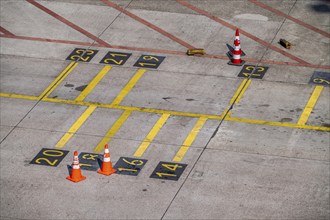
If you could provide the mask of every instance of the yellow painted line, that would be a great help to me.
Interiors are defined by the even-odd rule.
[[[130,111],[134,111],[150,113],[161,114],[168,114],[177,116],[188,117],[197,117],[195,118],[205,117],[209,119],[220,120],[224,119],[222,115],[199,114],[197,113],[181,112],[165,110],[144,108],[138,107],[113,105],[109,104],[96,103],[71,100],[66,100],[51,98],[45,98],[41,101],[44,101],[54,103],[59,103],[75,105],[88,106],[94,105],[101,108],[118,109]],[[235,121],[245,123],[258,124],[262,124],[283,127],[288,127],[304,129],[311,130],[330,131],[329,127],[316,126],[306,125],[301,125],[285,123],[277,122],[265,121],[252,119],[238,118],[230,118],[226,117],[225,121]],[[38,97],[21,95],[1,93],[0,92],[0,96],[4,97],[15,98],[19,98],[29,100],[38,100]]]
[[[78,64],[77,62],[71,62],[60,74],[47,88],[43,91],[41,95],[39,95],[39,99],[48,97],[56,88],[74,69]]]
[[[207,118],[202,117],[200,118],[199,118],[195,125],[187,137],[183,144],[180,148],[178,152],[176,154],[173,159],[174,162],[180,162],[184,157],[186,153],[194,141],[197,136],[199,132],[207,121]]]
[[[305,125],[308,120],[309,117],[320,95],[324,87],[319,85],[317,86],[316,86],[304,110],[299,119],[297,124],[300,125]]]
[[[94,111],[97,107],[92,105],[91,104],[85,111],[71,127],[64,135],[56,145],[55,147],[58,148],[63,148],[65,145],[71,138],[74,134],[82,125],[89,117]]]
[[[160,130],[166,122],[167,120],[170,116],[170,114],[163,114],[158,120],[150,131],[149,133],[143,141],[141,145],[139,147],[134,154],[135,157],[141,157],[147,149]]]
[[[145,69],[139,69],[131,79],[126,85],[115,99],[111,104],[114,105],[119,105],[121,102],[131,90],[146,71]]]
[[[0,95],[1,97],[14,98],[29,100],[39,100],[39,97],[33,96],[24,95],[16,94],[0,93]]]
[[[111,69],[113,67],[109,65],[106,65],[97,75],[88,85],[80,94],[75,100],[78,101],[83,101],[86,97],[94,88],[103,78]]]
[[[227,107],[221,116],[223,117],[224,116],[232,104],[238,104],[240,100],[249,86],[251,82],[251,79],[244,79],[236,91],[234,95],[230,101],[229,106],[229,107]],[[226,117],[230,117],[232,113],[232,111],[231,111],[227,113]]]
[[[94,152],[101,152],[104,148],[105,144],[107,144],[112,138],[120,128],[122,125],[127,119],[130,115],[132,111],[128,110],[125,110],[119,118],[113,125],[96,147],[94,150]]]
[[[231,105],[235,103],[236,104],[238,103],[246,90],[249,85],[250,85],[251,81],[250,79],[244,79],[236,91],[229,104]]]
[[[246,123],[255,124],[266,125],[282,127],[286,127],[304,129],[314,130],[325,131],[330,131],[330,127],[315,126],[307,125],[302,125],[286,123],[278,122],[267,121],[251,119],[241,118],[234,118],[230,117],[232,118],[227,118],[224,120],[228,121],[232,121]]]

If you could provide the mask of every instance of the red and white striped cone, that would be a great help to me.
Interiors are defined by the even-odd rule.
[[[237,28],[234,42],[234,46],[232,51],[231,52],[232,57],[230,62],[227,63],[230,65],[236,65],[240,66],[244,64],[246,62],[242,60],[241,61],[241,56],[243,52],[242,51],[240,46],[239,33],[238,29]]]
[[[110,157],[110,152],[108,148],[108,144],[106,144],[105,147],[103,160],[102,164],[101,169],[100,168],[97,172],[104,175],[108,175],[107,176],[112,174],[116,172],[117,172],[117,170],[113,168],[112,163]]]
[[[80,168],[78,156],[78,152],[76,151],[75,150],[73,159],[71,175],[66,178],[67,179],[73,182],[78,182],[86,179],[86,177],[81,174],[81,170]]]

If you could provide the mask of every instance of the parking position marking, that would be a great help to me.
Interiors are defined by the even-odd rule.
[[[120,65],[124,65],[125,63],[129,58],[132,54],[130,53],[122,53],[109,51],[105,56],[100,62],[101,63],[105,64]]]
[[[98,50],[85,49],[81,48],[75,48],[71,53],[66,59],[67,60],[77,61],[82,62],[90,62],[93,57],[98,53]]]
[[[56,145],[55,147],[58,148],[63,148],[65,145],[77,131],[82,125],[89,117],[94,111],[94,110],[98,107],[94,105],[90,105],[85,111],[71,127],[64,135]]]
[[[316,86],[304,110],[299,119],[297,124],[300,125],[305,125],[308,120],[309,117],[318,99],[319,98],[324,87],[319,85],[317,86]]]
[[[330,86],[330,73],[328,72],[323,72],[315,71],[311,78],[309,82],[309,84],[315,84],[325,86]]]
[[[111,69],[113,67],[109,65],[104,66],[102,69],[88,85],[80,94],[75,100],[78,101],[83,101],[86,97],[95,87],[103,78]]]
[[[251,74],[251,77],[249,78],[253,78],[262,79],[264,76],[269,67],[258,66],[256,67],[253,65],[244,65],[242,69],[238,75],[238,77],[244,77],[248,78]],[[257,69],[255,72],[254,69],[257,68]]]
[[[39,99],[47,98],[56,88],[75,68],[79,64],[75,62],[71,62],[59,75],[39,96]]]
[[[178,152],[176,154],[173,159],[174,162],[180,162],[184,157],[190,147],[194,141],[200,131],[206,122],[208,118],[202,117],[200,118],[199,118],[195,125],[187,137],[183,144],[180,148]]]
[[[119,105],[122,101],[135,85],[143,75],[146,71],[145,69],[139,69],[126,85],[114,100],[111,104],[112,105]]]
[[[128,175],[137,176],[144,166],[146,164],[147,160],[143,159],[130,158],[126,157],[121,157],[114,166],[114,170],[115,168],[117,170],[116,174]]]
[[[151,68],[157,69],[160,64],[162,63],[165,58],[166,57],[161,56],[147,55],[141,55],[139,59],[138,59],[134,65],[134,66],[138,67]]]
[[[30,163],[31,164],[43,165],[50,166],[54,166],[54,167],[58,166],[63,159],[68,153],[69,151],[64,150],[52,149],[46,148],[42,148],[40,151]]]
[[[99,159],[101,162],[102,158],[102,155],[100,154],[91,153],[85,152],[81,152],[78,157],[79,159],[79,164],[81,169],[86,170],[95,171],[99,169],[100,168],[99,163]]]
[[[148,134],[136,151],[134,154],[135,157],[141,157],[147,149],[160,130],[166,122],[167,120],[170,116],[170,114],[163,114],[158,120]]]
[[[160,162],[155,169],[151,175],[150,178],[164,179],[169,180],[173,180],[177,181],[178,180],[185,169],[187,165],[187,164],[174,163],[166,162]]]
[[[101,152],[104,148],[105,144],[107,144],[112,138],[120,128],[124,122],[125,122],[132,112],[133,111],[127,110],[125,110],[119,118],[113,125],[103,138],[96,147],[95,146],[94,152]]]

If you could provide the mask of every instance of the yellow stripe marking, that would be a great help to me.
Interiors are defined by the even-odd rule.
[[[304,129],[315,130],[326,131],[330,131],[330,127],[315,126],[305,125],[292,124],[288,123],[276,122],[259,120],[242,118],[227,118],[224,120],[228,121],[232,121],[246,123],[255,124],[266,125],[282,127],[286,127]]]
[[[195,125],[187,137],[183,144],[180,148],[178,152],[176,154],[173,159],[174,162],[180,162],[184,157],[186,153],[194,141],[197,136],[199,132],[207,121],[207,118],[203,117],[202,117],[200,118],[199,118]]]
[[[251,82],[251,79],[244,79],[236,91],[234,95],[230,101],[229,106],[229,107],[227,107],[221,116],[223,117],[224,116],[232,104],[238,104],[240,100],[249,86]],[[232,112],[233,111],[231,111],[227,113],[227,118],[231,116]]]
[[[304,110],[299,119],[297,124],[300,125],[305,125],[308,120],[309,117],[320,95],[324,87],[319,85],[317,86],[316,86]]]
[[[16,94],[0,93],[0,95],[1,97],[14,98],[29,100],[39,100],[39,97],[33,96],[24,95]]]
[[[244,79],[236,91],[230,102],[230,105],[234,104],[234,101],[236,105],[240,100],[246,90],[249,85],[250,85],[251,81],[250,79]]]
[[[113,67],[109,65],[106,65],[97,75],[89,84],[80,94],[75,100],[78,101],[83,101],[86,97],[94,88],[102,79],[111,69]]]
[[[149,133],[143,141],[141,145],[139,147],[134,154],[135,157],[141,157],[147,149],[160,130],[166,122],[167,120],[170,116],[170,114],[163,114],[158,120]]]
[[[185,112],[171,111],[169,110],[153,109],[137,107],[127,106],[123,106],[107,104],[88,102],[84,102],[80,101],[78,102],[74,100],[67,100],[51,98],[44,98],[43,101],[54,103],[59,103],[84,106],[89,106],[94,105],[101,108],[114,109],[118,109],[130,111],[134,111],[150,113],[161,114],[168,114],[177,116],[188,117],[198,117],[196,118],[205,117],[211,119],[218,120],[222,120],[223,116],[216,115],[204,114]],[[330,131],[330,127],[317,126],[307,125],[300,125],[287,123],[267,121],[257,120],[253,119],[239,118],[230,118],[226,117],[225,121],[235,121],[245,123],[258,124],[262,124],[283,127],[287,127],[305,129],[311,130]],[[0,93],[0,97],[17,98],[29,100],[38,100],[38,97],[21,95],[15,94]]]
[[[71,127],[64,135],[56,145],[55,147],[58,148],[63,148],[65,145],[71,138],[74,134],[82,125],[89,117],[94,111],[97,107],[97,106],[90,105],[85,111]]]
[[[56,88],[74,69],[78,64],[77,62],[71,62],[60,74],[44,91],[40,96],[39,94],[39,99],[48,97]]]
[[[107,144],[112,138],[120,128],[122,125],[127,119],[130,115],[132,111],[128,110],[125,110],[119,118],[113,125],[96,147],[94,150],[94,152],[101,152],[104,148],[105,144]]]
[[[115,99],[111,104],[114,105],[119,105],[122,101],[135,85],[138,81],[143,75],[146,71],[145,69],[139,69],[131,79],[126,85]]]

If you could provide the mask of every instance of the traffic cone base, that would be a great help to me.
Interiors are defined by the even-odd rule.
[[[79,182],[86,179],[86,177],[81,175],[80,178],[73,178],[70,176],[69,176],[65,178],[73,182]]]
[[[235,63],[231,61],[233,60],[231,60],[226,64],[238,66],[243,66],[241,65],[245,64],[245,61],[243,60],[242,59],[240,63]]]
[[[112,163],[110,169],[99,169],[97,172],[104,175],[108,176],[116,172],[117,172],[117,170],[112,168]]]

